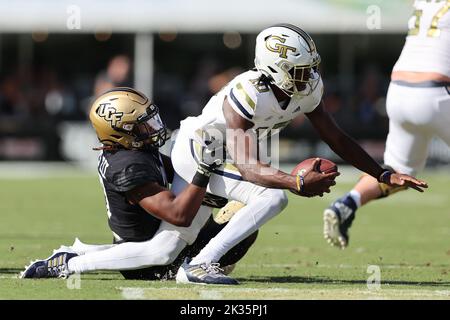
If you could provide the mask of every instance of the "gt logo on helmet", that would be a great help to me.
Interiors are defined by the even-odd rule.
[[[279,53],[281,58],[287,58],[287,54],[288,50],[291,50],[292,52],[296,52],[296,48],[282,44],[285,43],[286,39],[279,36],[271,35],[266,40],[266,48],[271,51]]]
[[[111,123],[111,126],[116,126],[117,122],[121,120],[123,115],[123,112],[117,112],[117,110],[108,103],[104,103],[100,104],[96,111],[98,115]]]

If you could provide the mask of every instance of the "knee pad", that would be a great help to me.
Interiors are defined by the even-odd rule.
[[[245,204],[241,203],[242,202],[231,200],[233,201],[230,201],[223,207],[219,211],[214,217],[214,221],[219,224],[223,224],[229,221],[234,215],[234,214],[245,206]]]

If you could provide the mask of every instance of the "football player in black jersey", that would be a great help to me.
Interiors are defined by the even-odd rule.
[[[202,221],[196,222],[205,225],[194,243],[179,242],[178,233],[171,231],[157,232],[162,220],[179,227],[187,228],[192,224],[204,198],[211,171],[222,163],[222,159],[215,156],[217,145],[205,143],[203,150],[204,158],[199,163],[198,170],[190,184],[175,194],[167,188],[175,175],[169,158],[159,152],[159,148],[165,143],[167,134],[166,128],[160,117],[158,109],[145,95],[131,88],[114,88],[100,96],[93,104],[90,113],[90,119],[102,146],[95,149],[101,151],[98,164],[98,171],[105,196],[109,225],[113,233],[115,245],[105,245],[103,250],[98,250],[80,255],[68,247],[64,250],[57,250],[49,258],[32,263],[22,274],[21,278],[36,278],[65,277],[72,273],[96,270],[120,270],[125,277],[131,279],[146,279],[171,278],[171,272],[176,270],[185,256],[196,254],[205,243],[224,227],[214,222],[212,216],[206,223]],[[256,237],[256,232],[240,244],[227,258],[223,265],[231,265],[243,256]]]

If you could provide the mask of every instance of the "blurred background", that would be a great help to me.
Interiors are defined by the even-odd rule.
[[[96,154],[90,148],[97,145],[96,137],[87,120],[88,109],[95,96],[114,86],[129,86],[137,88],[151,97],[160,108],[163,118],[170,129],[175,130],[184,117],[199,114],[209,98],[237,74],[253,67],[255,37],[260,30],[275,23],[286,22],[300,26],[312,35],[322,59],[321,70],[325,85],[324,104],[343,128],[358,141],[377,160],[382,161],[385,140],[388,130],[388,120],[385,109],[385,98],[391,71],[404,43],[408,20],[412,13],[412,0],[281,0],[270,2],[251,0],[242,1],[174,0],[98,1],[70,0],[0,0],[0,164],[22,161],[53,161],[95,167]],[[281,134],[281,162],[295,162],[311,156],[321,156],[340,161],[318,138],[308,122],[299,117]],[[437,139],[431,146],[428,167],[449,163],[450,149]]]

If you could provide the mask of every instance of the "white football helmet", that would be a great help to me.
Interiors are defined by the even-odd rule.
[[[314,43],[311,37],[303,30],[291,24],[279,24],[270,27],[260,32],[256,39],[255,58],[255,67],[266,76],[278,87],[284,91],[288,96],[299,95],[305,96],[310,94],[316,87],[320,80],[320,74],[318,70],[318,66],[321,60]]]

